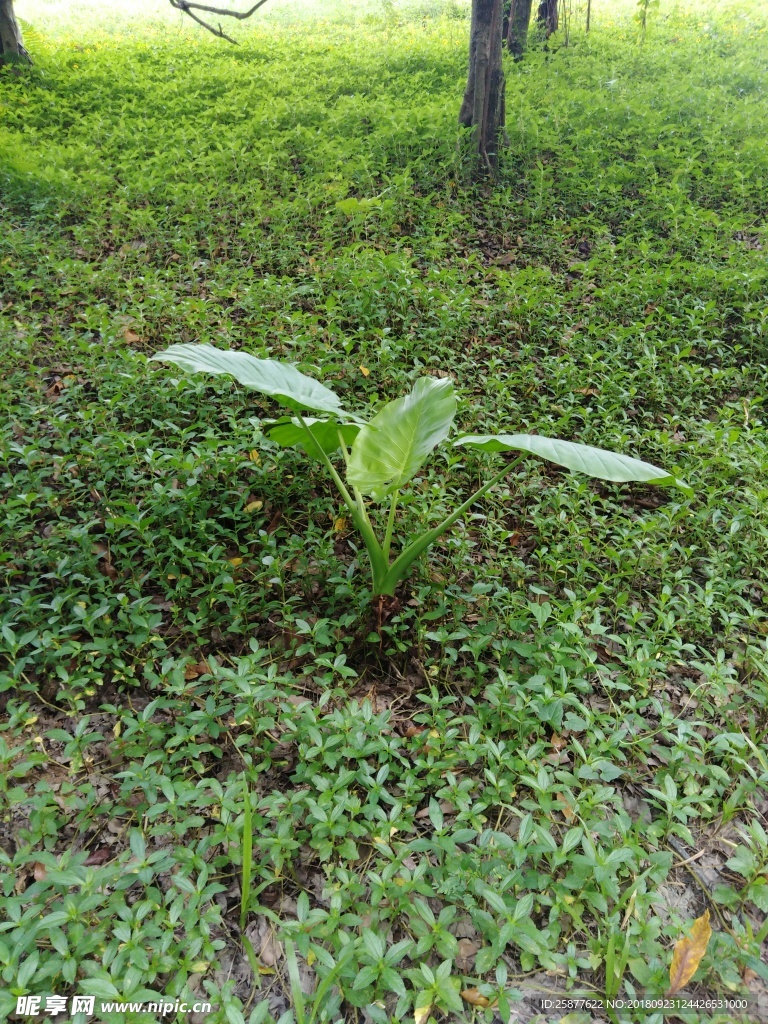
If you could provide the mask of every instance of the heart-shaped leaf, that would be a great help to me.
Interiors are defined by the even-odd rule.
[[[422,377],[417,381],[409,394],[388,404],[366,425],[362,427],[353,444],[347,471],[348,482],[354,487],[378,500],[400,487],[413,477],[435,446],[447,437],[456,412],[456,402],[452,382],[448,379]]]
[[[604,480],[619,482],[636,481],[665,486],[677,486],[690,496],[694,493],[691,488],[679,479],[656,466],[631,457],[582,444],[537,435],[515,434],[467,435],[456,440],[453,444],[475,447],[488,451],[497,452],[514,450],[527,451],[555,464]]]
[[[266,359],[259,359],[244,352],[218,349],[206,344],[177,344],[151,357],[152,360],[172,363],[189,372],[202,372],[232,375],[240,384],[258,391],[295,410],[310,409],[328,413],[343,414],[339,397],[331,390],[312,378],[303,374],[292,364]]]
[[[343,438],[345,445],[350,446],[354,441],[360,429],[359,425],[349,423],[341,424],[333,420],[322,420],[310,417],[303,417],[304,421],[310,428],[315,445],[297,418],[286,418],[267,428],[266,432],[269,439],[285,447],[299,447],[314,459],[321,460],[318,446],[327,454],[331,454],[341,447],[339,432]]]

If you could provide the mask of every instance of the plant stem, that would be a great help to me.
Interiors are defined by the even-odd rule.
[[[243,805],[244,809],[243,828],[242,853],[241,899],[240,914],[240,930],[244,933],[249,906],[252,872],[252,845],[253,839],[251,801],[246,774],[243,771]]]
[[[345,465],[348,464],[349,454],[340,426],[337,430],[337,434],[339,442],[340,448],[344,457]]]
[[[358,489],[353,488],[353,493],[357,506],[360,515],[370,527],[372,531],[373,528],[370,522],[363,495]]]
[[[389,563],[390,550],[398,498],[399,496],[399,489],[396,489],[392,494],[385,535],[382,547],[385,560]]]
[[[364,541],[371,565],[372,579],[374,594],[379,593],[382,579],[386,576],[388,565],[380,545],[375,535],[362,500],[362,496],[357,492],[358,503],[354,500],[326,453],[316,440],[311,429],[298,411],[296,417],[312,441],[320,456],[321,460],[330,474],[350,512],[352,518]]]
[[[444,533],[481,497],[497,483],[501,481],[508,473],[524,459],[524,454],[507,465],[478,490],[440,524],[424,534],[408,546],[391,565],[383,578],[379,587],[374,589],[374,595],[393,595],[398,584],[405,575],[413,562]]]

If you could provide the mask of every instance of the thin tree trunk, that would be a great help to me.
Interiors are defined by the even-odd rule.
[[[559,22],[558,11],[558,4],[559,0],[541,0],[538,10],[537,16],[537,20],[544,29],[545,34],[547,38],[557,31]]]
[[[498,166],[498,151],[502,141],[505,118],[505,84],[502,63],[502,0],[473,0],[471,22],[468,79],[459,118],[460,124],[473,128],[473,139],[481,167],[486,173],[494,174]]]
[[[591,0],[587,0],[586,17],[586,26],[585,30],[587,33],[590,31],[591,15]]]
[[[526,50],[532,3],[532,0],[512,0],[512,7],[510,12],[507,39],[507,47],[517,60],[521,59]]]
[[[13,10],[13,0],[0,0],[0,65],[16,62],[29,63],[29,56],[23,45],[21,32]]]

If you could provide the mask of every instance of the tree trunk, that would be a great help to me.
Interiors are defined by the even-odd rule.
[[[502,0],[472,0],[468,80],[459,117],[460,124],[473,128],[473,142],[479,158],[481,170],[494,175],[498,166],[498,151],[501,144],[505,120],[505,84],[502,63]]]
[[[516,60],[520,60],[524,54],[527,47],[527,40],[532,4],[532,0],[512,0],[512,7],[510,13],[507,40],[507,44],[510,51],[514,56]]]
[[[537,20],[543,28],[547,38],[557,31],[559,22],[558,13],[558,6],[559,0],[541,0],[538,10],[537,16]]]
[[[0,66],[16,62],[29,63],[29,57],[23,45],[21,32],[13,10],[13,0],[0,0]]]

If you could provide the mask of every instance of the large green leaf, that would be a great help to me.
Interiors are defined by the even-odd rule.
[[[340,448],[339,432],[341,432],[345,445],[351,445],[361,428],[356,424],[340,424],[333,420],[322,420],[309,417],[303,417],[305,423],[310,427],[315,444],[304,429],[298,419],[286,417],[265,430],[269,439],[285,447],[300,447],[313,458],[321,460],[318,446],[327,454],[331,454]]]
[[[410,394],[389,403],[366,425],[362,427],[353,444],[347,471],[347,479],[352,486],[378,500],[400,487],[413,477],[435,446],[447,437],[456,411],[456,402],[452,382],[448,379],[422,377],[415,384]]]
[[[677,486],[691,496],[693,490],[682,481],[656,466],[631,457],[582,444],[537,435],[515,434],[494,435],[468,435],[455,440],[454,445],[465,445],[497,452],[514,450],[527,451],[555,464],[601,479],[618,482],[636,481],[665,486]]]
[[[172,363],[190,372],[202,372],[231,375],[242,385],[256,390],[295,410],[310,409],[329,413],[342,414],[340,399],[334,392],[309,376],[304,375],[292,364],[266,359],[260,359],[240,351],[222,350],[206,344],[176,344],[150,358],[154,360]]]

